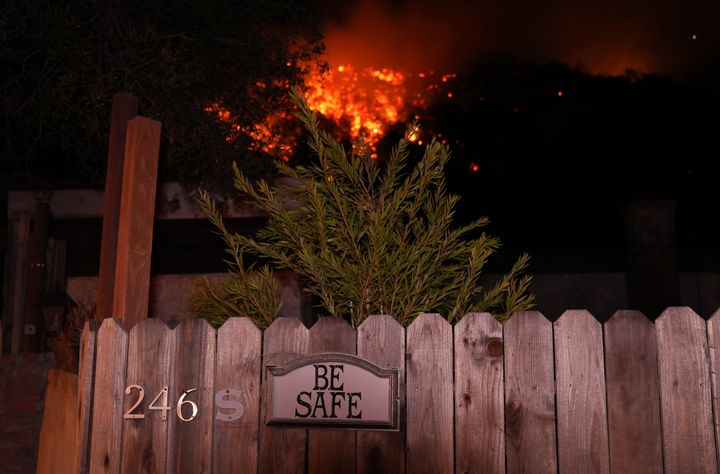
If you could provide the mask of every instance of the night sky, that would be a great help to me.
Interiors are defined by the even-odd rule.
[[[622,74],[626,69],[686,77],[720,58],[720,38],[717,26],[720,22],[720,2],[712,0],[581,0],[538,1],[534,0],[453,0],[442,2],[431,0],[397,1],[359,1],[339,9],[334,5],[325,9],[329,19],[325,30],[329,59],[336,61],[364,61],[373,66],[386,65],[408,69],[430,66],[458,70],[484,53],[500,50],[511,51],[522,60],[537,61],[558,61],[573,66],[580,65],[588,71],[597,74]]]

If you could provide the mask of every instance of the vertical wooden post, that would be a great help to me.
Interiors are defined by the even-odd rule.
[[[436,383],[442,380],[453,380],[453,328],[441,315],[425,313],[418,316],[406,330],[406,472],[410,473],[421,472],[426,473],[449,474],[454,473],[454,394],[453,385],[449,383]]]
[[[381,472],[391,474],[405,472],[405,370],[405,329],[390,315],[373,315],[366,319],[357,330],[357,351],[358,355],[382,367],[399,369],[398,380],[400,403],[400,431],[394,432],[360,431],[357,434],[357,467],[356,472],[360,474]]]
[[[138,116],[129,121],[127,131],[120,212],[112,315],[122,319],[124,327],[129,330],[139,319],[147,317],[154,213],[161,123],[151,119]]]
[[[20,353],[22,346],[23,322],[25,289],[27,270],[27,252],[30,224],[30,216],[25,213],[20,213],[11,217],[10,230],[10,241],[8,257],[6,261],[5,285],[4,322],[12,327],[10,335],[10,353]]]
[[[456,472],[505,473],[505,421],[503,380],[504,382],[504,363],[503,326],[488,313],[471,313],[466,315],[454,326],[455,388],[455,454]]]
[[[28,263],[27,285],[25,295],[25,300],[23,330],[23,352],[37,352],[40,348],[39,323],[41,319],[40,298],[45,288],[48,231],[50,215],[49,204],[45,202],[38,202],[34,211]]]
[[[684,472],[702,474],[718,473],[713,424],[710,362],[706,323],[688,307],[672,307],[665,310],[656,321],[657,350],[659,374],[661,419],[664,467],[666,473]]]
[[[560,474],[586,472],[609,474],[610,470],[607,422],[605,368],[601,325],[589,312],[581,310],[567,310],[554,324],[554,340],[557,418],[558,464]],[[699,472],[690,469],[686,472]]]
[[[113,307],[113,291],[115,274],[116,250],[117,246],[121,193],[122,189],[125,142],[128,121],[137,115],[138,107],[138,100],[134,95],[127,93],[118,93],[113,97],[106,178],[104,197],[103,222],[97,297],[96,318],[110,318]]]
[[[554,362],[553,349],[553,326],[540,312],[519,312],[505,323],[503,329],[505,361],[504,373],[506,436],[505,440],[507,465],[505,470],[509,473],[528,472],[543,474],[553,474],[558,472],[557,462]]]
[[[309,473],[333,473],[356,474],[356,432],[349,430],[317,430],[309,429],[307,448],[308,452],[307,469]],[[327,352],[356,354],[356,331],[345,321],[339,317],[323,317],[309,330],[309,354]]]
[[[635,311],[618,311],[604,326],[604,340],[606,363],[606,376],[608,415],[608,426],[611,472],[641,472],[656,473],[663,472],[662,455],[662,440],[656,334],[655,327],[642,313]]]
[[[96,345],[98,330],[100,325],[98,321],[91,321],[86,323],[82,333],[80,345],[77,402],[77,412],[75,466],[74,472],[78,474],[88,474],[89,451],[91,434],[95,371]]]

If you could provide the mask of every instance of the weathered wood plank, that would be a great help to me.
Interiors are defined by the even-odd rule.
[[[357,431],[357,472],[370,474],[379,473],[405,473],[405,422],[404,418],[405,408],[404,390],[405,380],[405,330],[393,317],[386,315],[380,316],[371,316],[362,323],[358,329],[357,336],[357,351],[358,355],[384,368],[398,368],[398,392],[400,396],[400,431],[394,432]]]
[[[50,368],[48,372],[47,386],[45,391],[44,410],[42,420],[42,426],[40,432],[37,462],[35,474],[43,474],[70,473],[74,472],[75,455],[77,450],[75,404],[77,400],[78,375],[58,369]]]
[[[714,431],[716,447],[720,447],[720,309],[718,309],[707,322],[708,342],[711,370],[712,405],[714,418]],[[720,467],[720,449],[717,449],[718,464]]]
[[[522,312],[516,314],[504,324],[505,374],[505,401],[507,473],[557,473],[557,462],[554,365],[553,356],[553,333],[552,324],[540,312]]]
[[[212,436],[214,412],[214,381],[216,346],[216,332],[204,319],[185,319],[173,330],[174,350],[171,361],[169,392],[170,403],[174,413],[168,417],[169,425],[167,460],[167,473],[183,472],[204,473],[211,473],[212,461]],[[197,416],[192,420],[192,405],[189,401],[197,405]],[[184,394],[184,403],[179,407],[179,401]],[[181,415],[189,421],[180,420]]]
[[[265,425],[267,409],[264,402],[261,407],[260,429],[259,462],[258,468],[260,473],[282,473],[286,474],[301,473],[305,472],[306,446],[306,429],[286,429],[269,427]],[[264,331],[263,348],[263,381],[266,380],[266,366],[271,365],[283,365],[293,360],[307,355],[309,346],[309,332],[297,318],[282,317],[276,320]],[[269,387],[265,383],[262,390],[264,400],[268,400]]]
[[[356,432],[351,430],[309,429],[308,434],[308,472],[313,473],[336,473],[340,472],[350,474],[354,473],[356,468]],[[356,354],[356,332],[348,323],[341,318],[333,317],[321,317],[309,331],[309,355],[327,352]]]
[[[122,472],[130,474],[143,473],[162,473],[166,471],[168,431],[169,418],[175,416],[173,402],[168,393],[160,396],[153,406],[168,406],[170,410],[150,410],[149,406],[162,390],[169,390],[171,358],[175,353],[173,333],[161,319],[146,319],[141,321],[132,328],[129,335],[126,387],[133,385],[141,385],[145,395],[141,405],[134,410],[132,414],[144,414],[144,419],[124,419],[123,440],[123,463]],[[139,397],[138,389],[132,389],[130,395],[126,395],[122,412],[127,412]]]
[[[8,318],[12,328],[10,336],[11,340],[10,352],[14,354],[21,352],[22,348],[23,325],[26,283],[27,283],[29,237],[31,216],[25,213],[20,213],[11,217],[10,226],[10,239],[9,252],[6,264],[5,283],[6,287],[4,316]]]
[[[100,325],[98,321],[90,321],[85,324],[81,338],[80,345],[78,380],[76,451],[75,454],[75,467],[73,471],[79,474],[85,474],[88,470],[88,466],[90,442],[90,431],[92,420],[92,409],[93,405],[96,350],[97,332]]]
[[[40,299],[45,288],[46,274],[48,234],[49,230],[50,216],[49,204],[45,202],[38,202],[33,213],[33,220],[29,247],[27,277],[25,290],[23,347],[23,352],[37,352],[41,350],[40,343],[40,335],[42,317]]]
[[[446,383],[453,378],[453,341],[451,325],[438,314],[424,314],[417,317],[407,329],[406,370],[407,396],[407,437],[406,460],[407,472],[418,473],[452,473],[454,468],[453,445],[453,388],[451,383]]]
[[[66,264],[67,244],[66,240],[48,239],[48,272],[45,290],[48,293],[64,293],[66,286]]]
[[[610,461],[612,472],[655,473],[663,472],[656,337],[654,325],[641,313],[636,311],[618,311],[604,326],[604,340],[605,344]]]
[[[95,380],[93,398],[92,419],[89,472],[94,473],[119,473],[121,468],[124,395],[126,374],[128,335],[121,325],[120,320],[107,318],[103,323],[98,331],[96,350],[96,357]]]
[[[138,115],[128,122],[120,211],[113,297],[113,316],[122,318],[124,328],[129,329],[139,320],[147,317],[149,297],[150,271],[157,174],[161,123]]]
[[[456,472],[505,473],[504,424],[504,400],[503,381],[504,377],[503,338],[503,327],[488,313],[471,313],[464,316],[454,327],[455,371],[455,454]]]
[[[557,398],[558,452],[559,472],[564,473],[609,473],[609,454],[608,450],[605,377],[601,326],[587,311],[571,310],[564,313],[554,326]]]
[[[138,109],[138,98],[131,93],[118,93],[113,96],[108,144],[108,156],[106,177],[103,200],[103,218],[98,283],[96,314],[99,318],[111,317],[113,306],[113,295],[115,276],[116,257],[122,189],[124,158],[128,121],[137,115]]]
[[[667,308],[656,322],[660,382],[664,469],[667,473],[690,472],[696,474],[717,472],[717,462],[713,430],[708,352],[706,326],[703,320],[689,308]]]
[[[214,419],[213,470],[216,474],[231,473],[257,473],[257,465],[259,427],[261,360],[261,331],[247,318],[229,318],[218,331],[216,370],[216,403]],[[219,403],[217,399],[218,393],[221,398]]]

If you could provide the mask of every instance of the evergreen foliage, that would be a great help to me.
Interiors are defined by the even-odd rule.
[[[242,255],[247,252],[298,275],[309,292],[316,296],[327,314],[350,319],[357,326],[370,314],[390,314],[406,326],[421,312],[439,312],[453,322],[469,311],[491,311],[501,322],[514,312],[531,308],[533,297],[528,292],[530,277],[522,274],[528,263],[528,255],[521,256],[510,270],[492,288],[485,290],[477,284],[484,265],[500,246],[499,239],[477,231],[489,223],[485,217],[461,227],[453,226],[454,209],[460,197],[447,192],[443,170],[450,156],[449,149],[437,141],[431,141],[416,164],[411,163],[409,137],[416,129],[412,125],[382,166],[369,157],[369,151],[363,142],[355,144],[349,157],[340,143],[318,127],[317,118],[303,98],[294,92],[298,115],[309,135],[308,144],[317,160],[308,165],[292,167],[282,162],[276,164],[279,174],[287,178],[284,183],[251,182],[235,164],[235,187],[246,198],[269,215],[266,226],[254,237],[229,232],[210,195],[202,191],[199,203],[226,242],[230,265],[235,277],[224,290],[224,300],[209,292],[205,313],[249,315],[261,325],[267,325],[277,313],[270,314],[265,311],[279,308],[276,298],[270,302],[272,278],[266,266],[257,273],[250,273],[243,268]],[[253,296],[256,292],[263,293],[263,298]]]

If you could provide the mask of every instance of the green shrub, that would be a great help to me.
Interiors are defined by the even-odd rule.
[[[411,164],[408,138],[416,129],[411,126],[382,166],[369,157],[368,147],[362,142],[355,144],[349,156],[340,143],[318,127],[317,118],[300,95],[293,93],[299,116],[309,135],[308,142],[316,160],[308,166],[294,166],[278,161],[276,165],[283,181],[272,185],[263,180],[254,184],[234,165],[235,187],[245,198],[269,215],[266,226],[254,237],[229,232],[209,193],[201,192],[199,203],[226,243],[233,280],[219,293],[206,288],[205,313],[221,319],[228,315],[245,314],[264,327],[276,316],[280,306],[270,269],[266,266],[253,273],[243,265],[243,254],[248,253],[299,276],[307,291],[315,295],[328,315],[345,317],[357,326],[370,314],[390,314],[406,326],[421,312],[439,312],[453,322],[469,311],[491,311],[498,320],[506,320],[513,312],[531,308],[533,297],[528,292],[530,277],[522,274],[530,257],[522,255],[510,270],[491,289],[480,288],[478,280],[488,259],[500,246],[499,239],[477,231],[489,223],[485,216],[465,226],[453,227],[454,209],[460,197],[447,192],[444,171],[450,155],[447,147],[436,141],[429,142],[417,164]]]

